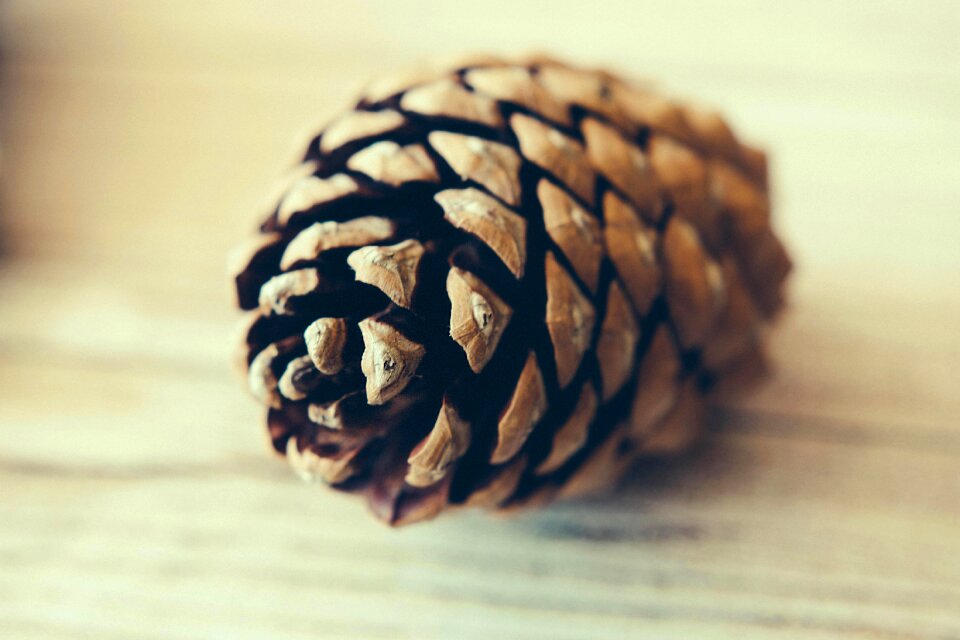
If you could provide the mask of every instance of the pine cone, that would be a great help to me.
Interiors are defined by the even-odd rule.
[[[484,58],[425,68],[371,84],[357,104],[314,138],[256,238],[239,251],[235,279],[239,306],[246,311],[241,360],[253,392],[268,408],[269,439],[302,476],[365,495],[376,515],[394,525],[426,519],[455,504],[511,509],[606,487],[639,456],[678,451],[698,433],[705,394],[749,379],[762,366],[761,330],[782,304],[781,288],[791,263],[771,230],[765,155],[739,142],[721,117],[632,86],[605,72],[581,70],[542,58],[513,62]]]

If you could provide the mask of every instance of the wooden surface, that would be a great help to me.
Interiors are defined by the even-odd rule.
[[[0,264],[0,638],[418,638],[960,638],[960,44],[960,5],[954,2],[670,3],[659,8],[621,0],[604,3],[281,3],[269,10],[253,2],[22,2],[2,5],[2,260]],[[264,452],[258,409],[228,372],[231,313],[222,276],[225,252],[252,227],[258,198],[286,160],[296,133],[342,106],[363,78],[431,53],[482,48],[504,51],[537,48],[665,81],[672,89],[721,106],[744,133],[772,150],[779,227],[797,259],[789,312],[772,338],[778,376],[752,398],[716,409],[709,439],[689,457],[640,467],[617,495],[506,519],[471,513],[396,532],[379,526],[357,502],[302,483]]]

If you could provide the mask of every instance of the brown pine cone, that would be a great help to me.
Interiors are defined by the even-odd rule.
[[[455,504],[512,509],[601,488],[615,481],[637,456],[678,451],[698,433],[706,392],[742,382],[761,369],[762,328],[782,304],[781,289],[791,263],[771,229],[765,155],[740,143],[721,117],[629,85],[609,73],[576,69],[549,59],[507,61],[482,57],[396,75],[371,85],[357,104],[316,136],[256,238],[239,251],[235,279],[239,306],[246,311],[242,360],[252,392],[267,406],[271,443],[302,475],[366,497],[377,516],[394,525],[426,519]]]

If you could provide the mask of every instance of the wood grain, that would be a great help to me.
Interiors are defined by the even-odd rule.
[[[269,10],[254,4],[176,2],[5,3],[0,11],[3,88],[0,299],[0,636],[6,638],[571,638],[960,638],[960,330],[960,141],[959,8],[951,1],[781,4],[676,2],[654,10],[621,0],[604,3],[603,15],[587,4],[491,4],[281,2]],[[589,63],[613,65],[721,106],[741,129],[771,149],[779,226],[798,260],[788,311],[771,337],[777,374],[757,395],[716,408],[707,442],[679,461],[642,463],[618,494],[501,520],[468,511],[403,531],[383,529],[354,501],[302,483],[265,453],[259,410],[229,373],[232,315],[223,274],[226,250],[250,230],[271,177],[300,150],[289,146],[301,122],[307,129],[341,107],[366,78],[428,54],[472,49],[545,49]]]

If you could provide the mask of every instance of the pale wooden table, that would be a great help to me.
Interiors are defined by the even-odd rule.
[[[960,638],[960,5],[950,1],[845,3],[678,2],[649,12],[626,0],[603,3],[284,3],[274,11],[233,3],[178,0],[157,8],[147,2],[7,3],[3,6],[2,235],[6,256],[0,264],[0,638],[418,638]],[[355,502],[301,483],[263,451],[258,410],[227,372],[231,315],[222,278],[223,254],[250,229],[258,196],[287,157],[294,131],[335,111],[365,76],[433,52],[485,48],[507,51],[531,46],[665,80],[674,89],[718,104],[774,157],[779,225],[797,259],[790,310],[772,340],[779,375],[755,397],[717,410],[709,439],[686,459],[639,468],[618,495],[504,520],[471,513],[396,532],[381,527]]]

